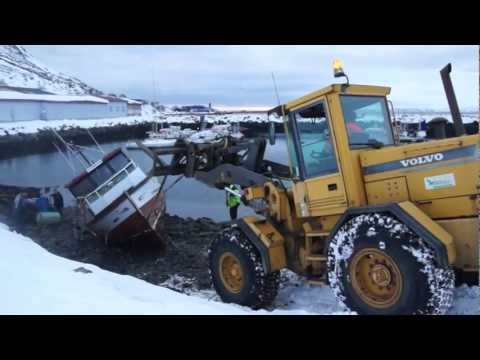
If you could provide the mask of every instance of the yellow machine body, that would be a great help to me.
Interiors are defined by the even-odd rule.
[[[247,199],[264,199],[268,205],[265,217],[251,217],[244,219],[266,247],[271,258],[272,270],[287,267],[300,273],[308,267],[321,273],[325,265],[326,243],[332,231],[349,209],[395,204],[405,214],[413,219],[445,247],[449,265],[465,271],[478,271],[479,264],[478,247],[478,188],[480,177],[480,138],[479,134],[410,144],[400,144],[392,126],[394,143],[378,148],[367,146],[354,148],[350,142],[341,96],[376,97],[386,99],[391,89],[387,87],[358,85],[332,85],[283,105],[285,130],[289,149],[292,186],[287,190],[281,189],[272,183],[247,189]],[[300,138],[299,145],[293,144],[295,136],[299,137],[292,125],[292,114],[320,102],[323,107],[338,168],[325,175],[313,176],[302,176],[298,158],[294,158],[295,151],[306,142]],[[388,111],[389,122],[392,117]]]

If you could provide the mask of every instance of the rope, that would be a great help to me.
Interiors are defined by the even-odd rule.
[[[165,193],[166,193],[172,188],[180,181],[185,177],[183,175],[180,177],[171,184],[164,192]]]

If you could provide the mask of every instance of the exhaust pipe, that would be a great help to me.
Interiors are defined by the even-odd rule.
[[[459,108],[450,76],[452,68],[451,62],[440,71],[443,84],[448,102],[450,110],[454,124],[455,132],[456,136],[460,136],[465,135],[465,129],[462,120]]]

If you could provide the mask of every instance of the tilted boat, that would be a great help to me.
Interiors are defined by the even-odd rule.
[[[154,235],[164,246],[163,237],[156,229],[158,221],[165,212],[165,201],[158,178],[145,173],[132,159],[126,150],[122,148],[116,149],[94,163],[89,162],[88,158],[73,144],[65,142],[61,139],[68,150],[81,156],[87,165],[82,173],[69,182],[66,187],[75,198],[81,212],[81,221],[83,225],[97,236],[107,241],[117,241],[131,239],[146,235]]]

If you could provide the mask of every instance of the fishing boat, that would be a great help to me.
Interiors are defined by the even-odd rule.
[[[230,125],[215,125],[208,129],[195,130],[191,129],[181,129],[180,126],[171,126],[167,128],[158,129],[147,132],[147,138],[140,143],[150,149],[173,147],[178,144],[179,139],[182,143],[209,144],[221,143],[226,137],[242,138],[243,136],[238,127]],[[138,142],[129,142],[126,147],[128,149],[138,149],[139,147]]]
[[[89,164],[84,171],[69,182],[66,187],[76,199],[82,214],[82,224],[97,236],[107,241],[117,241],[137,238],[144,235],[153,235],[164,244],[163,237],[156,229],[159,220],[165,212],[165,201],[158,178],[145,173],[132,159],[126,149],[118,148],[107,154],[94,163],[88,162],[88,158],[80,150],[70,143],[63,142],[70,151],[80,155],[85,164]]]
[[[167,128],[155,129],[151,131],[147,132],[147,138],[141,142],[142,144],[150,148],[163,147],[167,147],[174,146],[178,139],[182,139],[187,137],[196,131],[189,129],[181,130],[180,126],[171,126]],[[127,149],[137,149],[139,145],[135,142],[129,142],[126,146]]]

